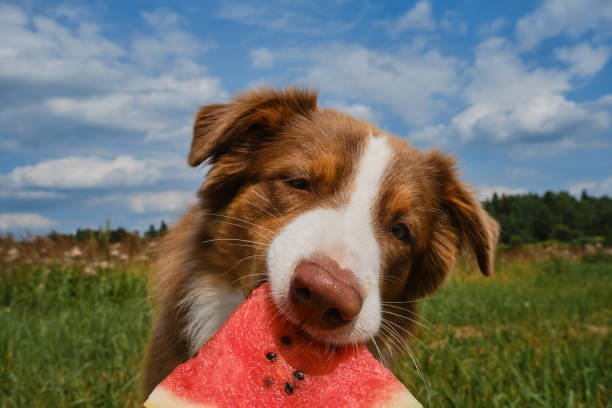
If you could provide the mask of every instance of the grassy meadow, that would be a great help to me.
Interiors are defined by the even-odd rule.
[[[423,301],[421,309],[427,329],[421,327],[412,348],[425,376],[420,374],[409,357],[402,357],[393,369],[425,406],[442,407],[612,407],[612,349],[610,328],[612,324],[612,257],[601,255],[572,260],[557,258],[535,261],[519,259],[500,261],[495,277],[485,279],[462,262],[444,288],[433,297]],[[0,269],[0,407],[120,407],[137,406],[139,400],[140,362],[151,317],[146,295],[146,272],[144,267],[127,264],[86,273],[78,266],[8,264]]]

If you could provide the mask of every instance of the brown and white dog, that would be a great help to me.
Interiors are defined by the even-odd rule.
[[[417,301],[433,291],[443,282],[461,247],[466,246],[475,254],[480,269],[485,276],[492,273],[499,225],[487,215],[469,188],[458,179],[452,158],[437,151],[422,152],[371,124],[332,110],[317,108],[317,92],[292,88],[282,91],[265,88],[241,94],[230,102],[202,107],[196,115],[189,164],[195,167],[207,161],[210,169],[198,193],[199,200],[164,238],[153,274],[157,312],[145,363],[145,391],[147,395],[174,367],[193,356],[253,289],[267,279],[272,287],[272,297],[284,317],[297,324],[313,338],[333,344],[364,342],[381,346],[371,349],[376,355],[395,348],[399,336],[413,329]]]

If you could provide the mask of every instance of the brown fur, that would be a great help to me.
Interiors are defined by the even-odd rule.
[[[202,107],[196,116],[189,162],[193,167],[209,160],[211,168],[199,192],[199,201],[171,230],[162,242],[160,259],[153,268],[154,294],[157,312],[149,343],[145,368],[145,391],[147,395],[174,367],[189,358],[189,348],[183,335],[185,309],[180,305],[189,284],[219,280],[239,289],[247,296],[263,279],[255,271],[265,271],[266,246],[280,229],[295,217],[316,206],[337,207],[348,199],[356,163],[370,134],[381,134],[380,130],[370,124],[331,110],[317,108],[316,93],[294,88],[279,92],[268,88],[240,95],[230,103]],[[400,139],[387,134],[394,154],[392,162],[387,168],[377,205],[376,226],[382,259],[381,291],[383,302],[403,302],[400,308],[383,303],[383,318],[408,331],[413,329],[411,320],[416,320],[416,300],[434,291],[442,283],[462,246],[468,247],[476,256],[481,271],[486,275],[492,274],[498,226],[484,211],[469,188],[459,181],[451,158],[436,151],[422,153]],[[400,242],[388,232],[391,225],[400,221],[408,226],[413,239],[408,243]],[[286,180],[302,177],[311,180],[311,192],[296,191],[287,186]],[[399,339],[387,326],[376,337],[393,348]],[[247,239],[261,244],[247,245],[218,239]]]

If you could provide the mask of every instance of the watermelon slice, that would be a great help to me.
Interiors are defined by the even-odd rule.
[[[264,284],[256,290],[234,313],[215,335],[206,343],[195,357],[179,366],[161,383],[155,388],[145,403],[146,408],[188,407],[193,408],[215,407],[220,408],[271,408],[304,407],[313,408],[344,407],[422,407],[419,403],[399,381],[371,355],[364,345],[350,346],[332,346],[316,343],[297,328],[282,319],[270,298],[268,284]]]

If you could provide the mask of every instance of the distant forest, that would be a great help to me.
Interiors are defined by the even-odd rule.
[[[73,239],[79,242],[91,241],[95,241],[101,244],[107,244],[120,243],[129,239],[136,240],[144,239],[145,240],[152,240],[166,233],[168,227],[164,220],[161,220],[159,228],[152,224],[149,227],[142,235],[137,230],[129,231],[122,227],[112,229],[110,225],[110,220],[107,220],[105,226],[98,229],[86,228],[84,229],[78,228],[74,234],[65,234],[52,231],[46,236],[50,239],[56,241],[65,238]]]
[[[598,197],[589,196],[584,190],[579,199],[566,192],[547,192],[542,195],[533,194],[501,196],[494,194],[492,198],[482,203],[489,212],[502,226],[500,241],[511,246],[554,240],[574,245],[597,244],[612,246],[612,198],[606,196]]]
[[[500,242],[511,246],[517,246],[547,241],[555,241],[577,246],[583,246],[587,244],[612,246],[612,198],[606,196],[598,197],[590,196],[585,192],[578,198],[566,192],[547,192],[542,195],[533,194],[501,196],[494,194],[492,198],[483,202],[485,208],[501,225]],[[122,242],[129,240],[152,240],[164,234],[168,227],[163,220],[158,229],[152,224],[146,232],[128,231],[122,227],[110,229],[110,220],[107,225],[97,230],[91,229],[78,229],[75,234],[62,234],[53,231],[47,236],[55,241],[64,237],[81,241],[93,240],[103,244]]]

